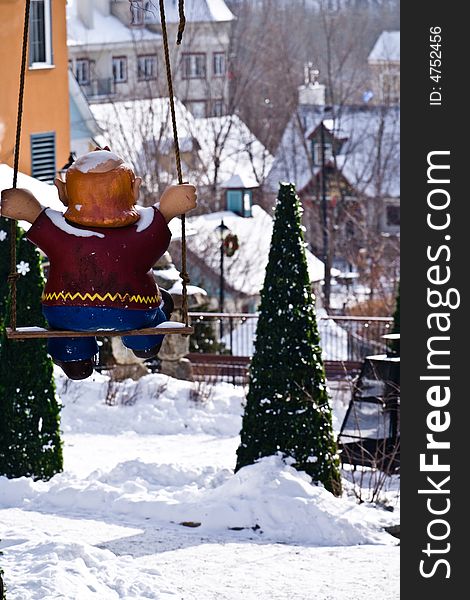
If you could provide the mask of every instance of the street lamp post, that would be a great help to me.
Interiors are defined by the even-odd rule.
[[[229,232],[229,228],[225,225],[223,219],[222,219],[220,224],[217,226],[216,231],[218,235],[220,242],[220,272],[219,295],[219,312],[222,313],[224,312],[224,261],[225,251],[224,244],[225,238]],[[223,319],[221,316],[220,321],[220,341],[222,341],[223,333]]]
[[[328,215],[327,194],[325,160],[325,147],[324,124],[322,120],[320,129],[321,141],[321,199],[323,223],[323,258],[325,267],[324,284],[324,306],[326,311],[329,312],[331,282],[330,267],[329,232]]]

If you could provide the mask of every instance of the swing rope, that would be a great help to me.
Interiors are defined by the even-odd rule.
[[[179,0],[179,22],[176,45],[180,45],[182,40],[183,34],[185,28],[186,20],[184,12],[184,0]]]
[[[164,52],[169,99],[174,141],[174,148],[177,174],[179,185],[183,184],[183,179],[179,143],[176,119],[172,76],[169,52],[169,48],[165,13],[164,0],[159,0]],[[187,270],[186,241],[186,224],[184,213],[181,217],[181,270],[180,274],[182,281],[182,310],[185,326],[189,328],[188,302],[187,295],[187,285],[191,282]],[[185,25],[184,6],[184,0],[179,0],[179,23],[177,41],[178,46],[181,42]]]
[[[24,25],[23,29],[22,50],[21,67],[19,85],[19,92],[17,114],[16,135],[14,155],[13,180],[13,188],[17,188],[17,181],[19,166],[20,143],[23,111],[27,48],[30,10],[30,0],[26,0],[25,4]],[[16,331],[17,313],[17,281],[19,277],[16,264],[17,259],[16,252],[16,241],[17,229],[16,220],[12,219],[10,225],[10,255],[11,259],[10,266],[10,273],[8,277],[8,282],[10,286],[11,297],[10,314],[10,326],[13,331]]]

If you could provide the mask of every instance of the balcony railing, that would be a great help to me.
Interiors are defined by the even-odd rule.
[[[116,92],[115,87],[115,83],[113,78],[100,78],[91,80],[87,83],[81,83],[80,86],[85,95],[87,99],[91,100],[99,98],[104,98],[113,97]]]

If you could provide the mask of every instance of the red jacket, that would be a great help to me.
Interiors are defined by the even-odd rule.
[[[151,270],[156,261],[164,254],[170,243],[171,233],[164,218],[155,207],[139,209],[141,219],[135,224],[119,228],[88,228],[67,222],[62,213],[46,208],[34,222],[27,234],[28,239],[36,245],[48,256],[50,263],[49,275],[42,298],[43,304],[50,306],[94,306],[139,309],[151,309],[159,306],[161,298]]]

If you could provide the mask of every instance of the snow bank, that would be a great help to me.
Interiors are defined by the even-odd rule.
[[[158,374],[145,376],[136,382],[129,380],[119,384],[113,384],[106,375],[95,374],[91,378],[78,382],[68,380],[62,375],[57,376],[58,392],[64,406],[61,425],[64,432],[104,434],[116,434],[126,432],[133,432],[138,434],[171,435],[182,433],[204,433],[223,437],[238,435],[241,427],[242,403],[244,396],[243,389],[227,383],[220,383],[207,390],[209,397],[199,403],[190,399],[190,392],[197,385]],[[111,407],[105,403],[107,397],[119,403]]]
[[[165,600],[176,596],[169,590],[162,589],[162,576],[158,570],[137,564],[130,555],[117,558],[113,552],[84,543],[57,541],[47,538],[40,541],[34,541],[9,548],[9,553],[15,560],[9,560],[8,575],[11,579],[19,579],[24,595],[14,597],[28,599],[77,598],[85,600],[89,598],[99,598],[107,600],[134,598],[141,600],[157,598]],[[35,566],[26,579],[22,565],[30,563],[33,558]],[[154,595],[157,587],[159,596]]]
[[[262,538],[280,542],[320,546],[334,546],[379,543],[393,543],[393,538],[383,531],[383,527],[390,523],[390,514],[369,507],[359,506],[352,500],[336,498],[322,487],[313,485],[309,476],[292,468],[279,455],[264,458],[234,474],[227,469],[206,468],[189,470],[175,465],[147,463],[137,460],[120,463],[109,471],[95,471],[83,480],[65,473],[57,476],[47,483],[23,479],[14,480],[0,479],[0,502],[3,507],[20,507],[41,512],[60,513],[69,512],[88,513],[103,518],[149,520],[155,525],[190,523],[197,526],[199,531],[221,533],[230,529],[245,530]]]

